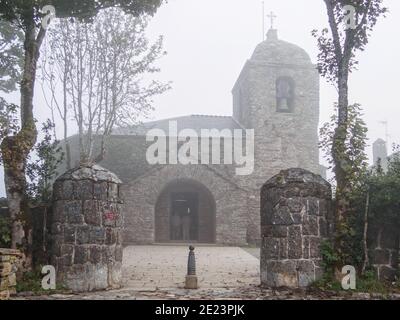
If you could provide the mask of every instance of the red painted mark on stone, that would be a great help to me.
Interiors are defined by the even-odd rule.
[[[117,213],[110,211],[105,213],[105,218],[108,220],[116,220],[117,218]]]

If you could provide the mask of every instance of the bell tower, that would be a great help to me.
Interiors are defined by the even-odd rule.
[[[318,140],[319,110],[319,75],[317,69],[306,52],[298,46],[278,39],[278,31],[272,28],[267,32],[267,40],[258,45],[252,56],[246,63],[233,89],[233,118],[245,128],[255,130],[255,167],[254,176],[259,187],[268,179],[283,169],[299,167],[320,174]]]

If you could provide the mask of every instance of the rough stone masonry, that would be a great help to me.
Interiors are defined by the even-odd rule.
[[[5,249],[1,248],[0,251],[0,300],[4,300],[9,299],[10,295],[16,294],[16,290],[17,272],[19,267],[22,261],[22,255],[20,251],[12,249]]]
[[[267,182],[261,190],[261,229],[262,241],[260,265],[261,284],[268,287],[287,287],[291,288],[306,287],[322,276],[320,244],[322,240],[328,237],[329,230],[328,221],[332,193],[330,184],[320,177],[308,171],[301,169],[291,169],[282,171]]]
[[[57,179],[54,185],[53,211],[51,232],[52,246],[52,254],[51,263],[55,266],[57,274],[57,282],[76,292],[80,292],[119,287],[121,283],[122,271],[122,237],[123,215],[120,208],[121,204],[119,187],[121,182],[117,176],[100,166],[94,165],[90,166],[82,166],[68,171]]]

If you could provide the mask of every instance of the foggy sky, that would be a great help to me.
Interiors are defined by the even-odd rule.
[[[262,42],[262,10],[261,0],[171,0],[161,7],[150,24],[147,35],[152,39],[164,34],[164,46],[168,54],[158,62],[162,72],[156,77],[166,82],[171,81],[173,89],[154,100],[155,110],[152,114],[150,120],[155,120],[189,114],[224,115],[232,116],[232,101],[231,90],[242,68],[251,55],[258,43]],[[385,127],[378,122],[387,120],[389,124],[390,142],[400,143],[400,127],[397,122],[400,117],[398,97],[400,68],[400,41],[400,0],[385,0],[390,10],[388,17],[379,22],[365,52],[357,54],[360,62],[358,71],[351,75],[350,88],[350,103],[358,102],[363,106],[369,131],[370,144],[379,137],[385,139]],[[265,0],[265,8],[267,13],[273,10],[278,17],[275,23],[280,39],[299,45],[309,53],[315,64],[318,52],[315,39],[311,35],[311,30],[327,27],[327,18],[323,0]],[[321,81],[320,114],[321,124],[327,121],[333,112],[333,104],[337,98],[337,91],[323,79]],[[49,117],[49,111],[43,100],[40,87],[35,90],[34,114],[41,123]],[[0,176],[0,196],[4,196],[3,175],[1,171]],[[11,100],[18,103],[18,93],[14,93]],[[270,23],[266,18],[266,32]],[[57,127],[61,137],[62,126]],[[371,157],[371,146],[367,150]]]

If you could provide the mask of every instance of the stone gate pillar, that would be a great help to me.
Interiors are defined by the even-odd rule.
[[[122,267],[122,237],[123,217],[121,211],[121,203],[119,190],[121,182],[116,175],[97,165],[90,165],[73,169],[60,176],[55,182],[53,188],[53,208],[51,232],[51,262],[57,270],[57,282],[76,292],[81,292],[119,287],[121,283]]]
[[[268,181],[261,189],[261,235],[262,239],[260,264],[261,284],[268,287],[282,287],[297,288],[307,286],[322,276],[320,245],[322,240],[328,237],[328,214],[330,209],[332,193],[330,184],[320,177],[308,171],[301,169],[290,169],[281,172]]]

